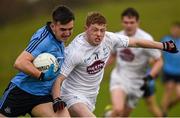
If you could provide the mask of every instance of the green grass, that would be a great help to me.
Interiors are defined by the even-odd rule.
[[[169,32],[170,25],[173,21],[180,20],[180,14],[179,16],[180,9],[179,4],[180,6],[180,0],[171,0],[173,1],[165,0],[121,0],[120,2],[112,2],[97,4],[86,7],[82,6],[82,8],[75,9],[76,18],[75,25],[74,33],[71,39],[76,35],[84,30],[84,22],[88,11],[99,11],[105,15],[108,21],[108,30],[115,32],[121,30],[120,21],[120,15],[123,10],[128,7],[133,7],[137,9],[140,13],[141,27],[150,33],[154,36],[155,40],[160,40],[160,38]],[[41,16],[30,19],[29,18],[25,21],[14,24],[9,24],[8,26],[1,28],[0,26],[0,51],[1,55],[0,68],[0,94],[1,96],[4,90],[11,78],[15,75],[17,71],[13,68],[13,64],[15,60],[20,53],[26,46],[33,32],[46,23],[50,18],[49,16]],[[103,112],[105,106],[110,103],[109,88],[109,76],[112,66],[110,68],[106,69],[103,81],[102,80],[100,92],[97,99],[96,109],[94,113],[98,116],[102,116]],[[152,116],[147,110],[146,106],[142,99],[136,108],[133,112],[131,116]],[[157,97],[158,103],[160,103],[163,90],[160,80],[157,83]],[[169,116],[180,116],[180,107],[178,106],[174,108],[169,112]]]

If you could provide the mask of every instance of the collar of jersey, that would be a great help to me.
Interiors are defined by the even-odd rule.
[[[54,39],[60,43],[62,43],[62,41],[59,41],[55,36],[50,26],[51,22],[47,22],[46,29],[50,32]]]

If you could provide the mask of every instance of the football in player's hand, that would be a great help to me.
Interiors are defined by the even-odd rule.
[[[40,71],[45,72],[48,70],[51,64],[54,64],[54,72],[56,72],[58,70],[59,66],[58,62],[55,56],[49,53],[43,53],[39,55],[34,59],[33,63],[34,65],[34,66],[40,70]]]

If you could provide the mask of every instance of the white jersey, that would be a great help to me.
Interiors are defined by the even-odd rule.
[[[151,58],[155,59],[160,58],[161,54],[160,50],[156,49],[138,48],[117,48],[119,49],[115,49],[117,53],[117,64],[115,69],[117,69],[117,73],[118,73],[122,75],[126,76],[126,78],[131,79],[140,79],[144,77],[146,73],[147,66],[148,66],[149,59]],[[138,28],[134,36],[130,37],[132,38],[135,38],[140,40],[141,39],[153,40],[152,36],[149,34]],[[126,35],[124,31],[123,31],[116,33],[119,35]]]
[[[119,49],[115,49],[112,51],[116,51],[117,57],[117,62],[116,66],[111,73],[110,90],[117,89],[121,88],[127,95],[127,103],[129,107],[133,108],[135,107],[137,103],[139,98],[143,95],[143,91],[139,89],[143,85],[144,81],[142,80],[146,73],[148,64],[150,58],[154,58],[155,59],[160,58],[161,54],[160,50],[156,49],[138,48],[117,48]],[[140,29],[137,29],[137,30],[134,36],[130,37],[133,38],[135,38],[140,40],[142,39],[153,40],[153,38],[147,33]],[[122,32],[115,33],[118,35],[126,35],[124,31],[120,31]]]
[[[63,82],[62,87],[62,91],[71,92],[69,93],[75,93],[79,94],[80,93],[84,95],[89,97],[93,97],[97,96],[99,89],[99,85],[103,77],[104,70],[105,64],[107,61],[109,57],[111,51],[116,47],[128,47],[129,39],[127,36],[119,35],[117,35],[111,32],[105,32],[105,36],[100,45],[96,46],[93,46],[88,43],[86,39],[86,33],[79,34],[68,46],[65,50],[65,59],[64,63],[62,67],[61,74],[62,74],[66,77],[67,77]]]

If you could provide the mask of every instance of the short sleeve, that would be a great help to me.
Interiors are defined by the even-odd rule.
[[[76,49],[76,51],[71,48],[67,47],[65,49],[65,59],[63,65],[62,64],[61,74],[65,76],[66,78],[68,76],[75,67],[77,65],[82,61],[80,61],[81,57],[80,59],[80,53],[76,53],[78,52]]]
[[[44,52],[48,49],[47,45],[48,47],[49,43],[47,39],[48,37],[48,31],[44,31],[46,32],[42,33],[42,35],[38,36],[38,34],[36,33],[33,35],[28,45],[25,50],[26,51],[30,53],[30,55],[31,53],[33,57],[38,57],[36,56],[43,52]]]
[[[157,59],[161,57],[161,51],[157,49],[144,49],[147,55],[155,59]]]
[[[127,36],[118,34],[112,33],[110,37],[111,37],[111,39],[113,42],[113,48],[119,48],[123,47],[124,48],[128,47],[129,41],[129,37]]]

